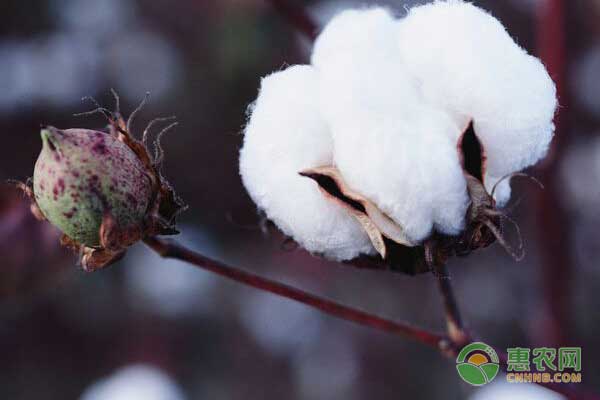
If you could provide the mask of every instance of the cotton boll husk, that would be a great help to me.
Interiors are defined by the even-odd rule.
[[[404,229],[410,238],[417,242],[427,237],[434,226],[443,233],[455,234],[462,230],[468,201],[465,182],[459,160],[456,145],[449,138],[450,133],[459,136],[459,127],[446,113],[423,102],[416,83],[403,67],[396,43],[392,39],[398,23],[386,9],[376,9],[346,11],[335,17],[317,40],[312,60],[319,73],[319,84],[321,109],[332,130],[334,141],[334,161],[351,188],[367,197]]]
[[[458,0],[440,1],[411,9],[407,17],[399,22],[397,41],[407,69],[418,79],[425,97],[432,103],[450,111],[458,123],[466,125],[470,119],[474,119],[474,128],[485,149],[487,158],[485,183],[488,190],[504,175],[520,170],[537,162],[546,153],[554,131],[553,118],[557,104],[555,87],[545,68],[537,58],[529,55],[513,41],[501,23],[488,13],[468,3]],[[505,188],[498,192],[497,200],[503,203],[511,193]]]
[[[251,116],[245,130],[244,143],[240,153],[240,171],[244,185],[257,205],[285,234],[290,236],[308,251],[319,253],[336,260],[352,259],[363,253],[373,254],[374,250],[366,234],[358,222],[342,207],[326,199],[315,182],[298,174],[302,170],[332,164],[332,140],[330,132],[317,107],[317,84],[316,73],[311,66],[295,66],[263,78],[259,95],[251,110]]]

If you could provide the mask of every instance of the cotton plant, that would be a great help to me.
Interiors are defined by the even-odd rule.
[[[245,186],[258,207],[284,232],[307,250],[333,260],[386,267],[412,273],[433,270],[445,274],[444,263],[449,256],[466,254],[498,241],[516,257],[521,256],[503,239],[502,224],[510,220],[502,209],[510,198],[510,178],[538,162],[548,150],[554,132],[553,117],[557,107],[556,88],[541,62],[521,49],[494,17],[467,2],[447,0],[413,8],[400,20],[384,7],[343,11],[327,24],[315,42],[310,64],[292,66],[263,78],[257,100],[251,105],[240,156],[240,173]],[[152,127],[168,118],[153,119],[140,136],[133,134],[133,122],[141,106],[126,121],[119,112],[118,97],[114,113],[100,106],[88,113],[103,113],[110,123],[105,130],[42,128],[42,149],[30,181],[17,184],[30,199],[32,213],[62,230],[62,243],[79,253],[82,267],[87,271],[99,270],[119,260],[134,243],[141,241],[160,256],[181,261],[245,285],[298,302],[335,317],[418,341],[453,359],[471,338],[463,323],[448,279],[437,279],[444,302],[447,331],[442,334],[357,309],[213,259],[160,236],[177,234],[177,217],[186,207],[163,175],[161,137],[173,124],[158,132],[152,151],[148,143]],[[131,390],[150,380],[161,381],[156,372],[133,367],[92,388],[81,398],[147,398],[149,394]],[[278,7],[312,39],[316,26],[293,7]],[[146,385],[165,398],[181,398],[165,381],[164,390]],[[148,272],[133,273],[132,279],[148,278]],[[251,327],[252,315],[244,322]]]
[[[251,105],[240,156],[240,172],[245,187],[260,210],[286,234],[310,252],[338,261],[383,260],[385,265],[412,273],[431,269],[432,265],[443,263],[451,255],[468,253],[498,240],[517,258],[522,255],[503,238],[502,225],[508,218],[500,208],[510,199],[510,178],[544,158],[554,134],[553,116],[557,107],[556,87],[542,63],[519,47],[496,18],[472,4],[457,0],[448,0],[412,8],[404,18],[398,19],[386,8],[369,8],[343,11],[329,22],[315,42],[310,64],[292,66],[263,78],[257,100]],[[404,265],[408,256],[411,267]]]

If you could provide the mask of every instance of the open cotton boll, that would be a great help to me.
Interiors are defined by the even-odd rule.
[[[332,141],[330,132],[317,107],[317,80],[315,70],[309,66],[295,66],[263,78],[259,95],[251,111],[251,116],[245,130],[244,143],[240,153],[240,171],[244,185],[255,202],[279,228],[306,249],[336,260],[352,259],[363,253],[371,254],[374,250],[366,234],[358,222],[342,207],[327,200],[319,190],[315,182],[298,174],[302,170],[332,164]]]
[[[457,234],[463,229],[465,215],[469,202],[456,144],[449,139],[449,134],[460,135],[459,127],[445,112],[424,103],[415,79],[404,68],[394,37],[398,24],[386,9],[370,9],[345,11],[334,18],[317,40],[312,60],[319,74],[319,97],[321,109],[331,128],[334,141],[334,161],[349,187],[371,200],[384,212],[402,227],[412,241],[419,242],[427,237],[434,226],[442,233]]]
[[[406,67],[419,81],[424,95],[429,101],[450,111],[458,122],[465,124],[473,118],[475,131],[485,150],[487,158],[485,185],[489,191],[500,177],[522,169],[535,163],[546,154],[554,129],[553,118],[557,104],[555,87],[545,68],[538,59],[528,54],[516,44],[499,21],[481,9],[459,0],[437,1],[411,9],[407,17],[401,20],[398,26],[397,42]],[[511,195],[507,184],[497,194],[497,200],[504,202]]]
[[[388,251],[386,240],[417,249],[435,231],[446,235],[447,244],[427,247],[431,254],[446,258],[455,250],[461,254],[488,246],[496,239],[518,260],[521,256],[503,240],[496,204],[477,179],[466,172],[478,175],[479,161],[470,157],[472,137],[462,147],[460,141],[472,121],[485,153],[481,159],[488,161],[482,170],[488,191],[505,175],[535,162],[545,153],[553,132],[552,118],[556,103],[554,87],[543,66],[515,44],[498,21],[478,8],[456,0],[414,8],[405,20],[397,20],[387,9],[377,8],[344,11],[333,18],[316,40],[312,56],[312,66],[297,66],[265,78],[247,127],[240,162],[241,176],[252,198],[281,229],[308,250],[339,260],[345,260],[376,251],[392,267],[397,260]],[[495,193],[501,203],[511,195],[509,181],[502,181]],[[322,193],[316,183],[298,176],[300,171],[322,185]],[[417,264],[409,273],[427,269]],[[523,77],[532,79],[523,85]]]

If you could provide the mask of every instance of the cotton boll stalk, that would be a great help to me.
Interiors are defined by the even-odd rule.
[[[315,183],[299,175],[301,170],[332,164],[333,142],[327,125],[317,107],[317,78],[315,70],[309,66],[294,66],[284,71],[278,72],[263,79],[259,95],[251,110],[251,116],[245,130],[244,143],[240,153],[240,171],[244,185],[255,202],[280,229],[309,251],[322,254],[336,260],[346,260],[354,258],[363,253],[372,253],[373,249],[368,237],[354,217],[341,207],[325,199]]]
[[[554,132],[553,118],[557,105],[555,86],[541,62],[536,58],[528,54],[516,44],[499,21],[483,10],[461,0],[449,0],[436,2],[411,9],[407,17],[400,21],[397,36],[399,49],[407,69],[417,78],[428,101],[451,112],[458,123],[467,124],[469,120],[473,120],[476,133],[484,148],[487,158],[485,184],[488,192],[501,177],[534,164],[545,155]],[[498,191],[496,198],[500,204],[507,201],[510,193],[506,184],[502,190]]]

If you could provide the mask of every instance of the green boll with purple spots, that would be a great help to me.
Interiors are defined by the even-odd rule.
[[[107,133],[84,129],[71,129],[63,130],[50,127],[41,130],[43,147],[35,166],[33,181],[36,202],[46,218],[70,238],[88,247],[100,247],[99,231],[105,211],[110,211],[120,227],[126,227],[141,223],[147,211],[152,194],[151,181],[142,162],[128,146]]]

